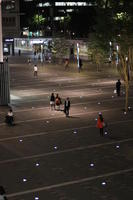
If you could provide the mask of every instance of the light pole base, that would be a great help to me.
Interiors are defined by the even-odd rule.
[[[9,76],[9,72],[8,63],[6,62],[0,62],[0,105],[8,105],[10,102],[10,85]]]

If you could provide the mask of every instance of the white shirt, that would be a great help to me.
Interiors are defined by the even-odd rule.
[[[67,99],[66,101],[66,106],[68,106],[68,102],[69,103]]]
[[[13,112],[10,112],[9,110],[8,115],[9,116],[13,116]]]
[[[37,66],[34,66],[34,71],[37,71],[38,70]]]

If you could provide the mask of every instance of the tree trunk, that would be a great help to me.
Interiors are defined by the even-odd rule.
[[[125,110],[127,113],[128,109],[128,104],[129,90],[129,83],[125,81]]]
[[[105,7],[107,10],[108,6],[109,0],[106,0],[105,3]]]
[[[129,64],[130,70],[130,81],[132,79],[133,75],[133,48],[131,47],[130,46],[128,53]]]

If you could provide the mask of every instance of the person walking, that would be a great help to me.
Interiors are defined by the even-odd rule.
[[[34,61],[36,58],[36,49],[34,52]]]
[[[55,110],[55,98],[54,93],[52,93],[50,98],[50,102],[51,110]]]
[[[68,69],[69,65],[69,59],[67,57],[65,60],[65,70]]]
[[[82,60],[83,59],[79,58],[79,74],[82,69],[82,64],[83,66],[82,61]]]
[[[37,77],[38,75],[38,69],[37,65],[34,65],[34,77]]]
[[[55,100],[56,111],[57,109],[59,112],[60,108],[61,103],[62,105],[61,99],[57,93]]]
[[[97,121],[97,125],[96,125],[98,129],[99,127],[100,132],[100,136],[103,136],[104,135],[103,130],[104,132],[103,128],[104,130],[104,119],[101,112],[99,112],[99,115]]]
[[[21,54],[21,50],[19,48],[18,53],[19,57]]]
[[[31,58],[28,58],[28,63],[30,66],[31,62]]]
[[[6,120],[5,121],[8,125],[13,126],[14,124],[13,125],[14,119],[14,115],[12,109],[10,109],[7,114],[6,116]]]
[[[69,117],[70,104],[70,100],[68,96],[64,103],[64,111],[66,115],[66,117]]]
[[[116,83],[116,88],[117,96],[120,96],[121,84],[120,79],[118,79],[118,81]]]

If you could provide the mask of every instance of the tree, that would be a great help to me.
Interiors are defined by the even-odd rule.
[[[95,64],[96,62],[97,70],[98,72],[100,69],[101,64],[103,63],[106,58],[107,54],[106,56],[106,50],[102,41],[102,45],[100,40],[99,39],[98,41],[96,37],[91,37],[91,43],[88,44],[88,52],[90,56],[91,54],[92,60]]]
[[[126,93],[125,100],[125,109],[126,113],[128,111],[128,107],[129,105],[128,100],[129,92],[130,82],[132,78],[132,73],[131,73],[133,70],[133,39],[131,38],[129,38],[129,34],[127,39],[127,34],[126,37],[123,33],[123,35],[119,37],[123,38],[118,40],[120,41],[118,43],[120,47],[118,53],[120,60],[118,67],[118,70],[120,74],[124,81],[125,85],[125,92],[126,90],[125,95]]]
[[[33,17],[33,24],[40,25],[42,25],[45,21],[46,19],[41,15],[35,14]]]
[[[97,41],[101,41],[98,43],[104,45],[105,49],[108,53],[107,43],[108,45],[111,40],[113,44],[117,44],[118,48],[119,61],[118,70],[120,74],[124,81],[125,85],[126,96],[125,101],[125,110],[127,113],[128,109],[128,101],[129,89],[131,77],[132,74],[129,72],[133,70],[133,38],[132,34],[133,30],[133,4],[131,1],[127,0],[119,0],[115,1],[111,0],[98,0],[97,3],[98,6],[96,12],[97,13],[96,18],[96,23],[94,28],[95,32],[94,34],[97,39]]]
[[[54,38],[52,44],[52,52],[54,60],[55,58],[59,58],[60,62],[63,58],[69,57],[70,45],[68,41],[63,37],[61,38]]]
[[[33,25],[34,25],[39,29],[37,30],[42,30],[43,33],[44,23],[46,22],[46,18],[43,17],[43,15],[35,14],[33,17],[33,23],[32,21]]]
[[[125,98],[125,110],[127,113],[129,104],[128,101],[129,91],[130,83],[132,76],[131,71],[133,71],[133,39],[132,35],[133,27],[132,29],[133,23],[133,16],[131,12],[130,13],[130,7],[132,7],[133,8],[129,2],[128,5],[127,3],[124,10],[124,8],[117,13],[115,14],[114,19],[119,31],[119,33],[116,37],[117,42],[119,46],[119,50],[118,52],[120,60],[119,64],[119,68],[120,74],[123,78],[125,85],[125,89],[126,93]],[[127,9],[128,7],[129,9]],[[124,1],[123,2],[124,4]]]

